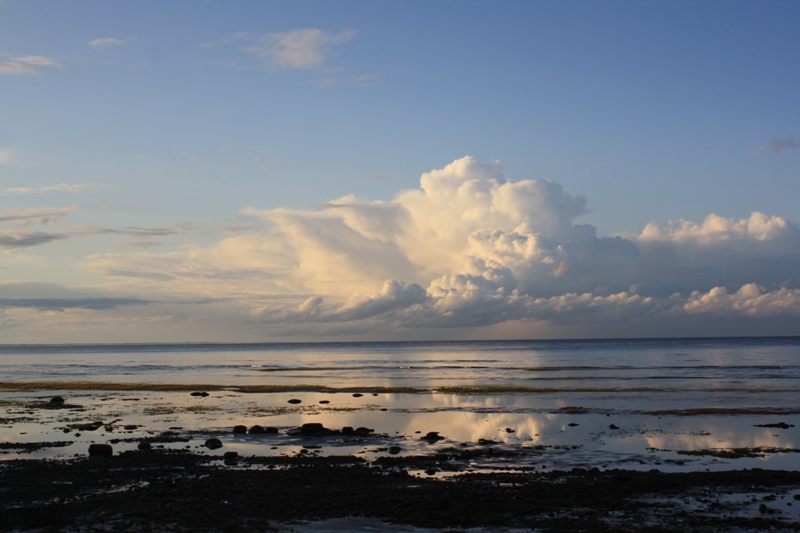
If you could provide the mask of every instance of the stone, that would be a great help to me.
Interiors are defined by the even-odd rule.
[[[90,444],[88,451],[90,457],[105,456],[113,456],[113,449],[111,445],[107,444]]]
[[[609,427],[609,429],[616,430],[620,428],[614,424],[610,424]]]
[[[301,402],[301,400],[299,399],[292,399],[288,400],[288,403],[293,404],[300,404]]]
[[[219,439],[215,438],[211,438],[205,441],[205,446],[210,449],[212,450],[221,448],[223,445],[222,443]]]
[[[331,402],[328,400],[320,400],[319,403],[322,404],[328,404]]]
[[[352,396],[356,398],[362,397],[364,395],[360,393],[354,393]]]
[[[239,455],[238,452],[234,451],[228,451],[224,453],[223,458],[225,462],[234,462],[238,459]]]
[[[235,434],[246,434],[247,432],[247,427],[244,425],[235,425],[232,432]]]
[[[317,436],[326,434],[332,432],[326,428],[320,423],[304,423],[300,428],[300,434],[305,435],[312,435]]]
[[[137,446],[138,450],[143,451],[148,451],[152,449],[151,444],[148,440],[144,440],[140,442],[139,442]]]
[[[363,427],[359,427],[355,429],[355,434],[358,436],[367,436],[374,432],[374,429]]]
[[[191,396],[202,397],[206,397],[210,394],[204,391],[197,391],[191,393]]]
[[[346,426],[341,429],[341,433],[342,435],[351,436],[355,435],[355,431],[353,427]]]
[[[130,425],[125,425],[124,428],[126,430],[135,430],[139,427],[137,425],[129,424]]]
[[[266,433],[265,429],[262,426],[258,425],[253,425],[249,430],[249,434],[262,434]]]
[[[390,454],[394,455],[399,454],[402,450],[402,448],[398,446],[390,446],[388,450]]]
[[[65,401],[64,397],[59,396],[55,396],[49,400],[49,405],[52,407],[60,406],[64,405]]]
[[[267,427],[263,429],[265,429],[265,433],[268,434],[277,434],[279,433],[279,429],[276,427]]]
[[[421,440],[425,440],[430,442],[432,443],[441,440],[443,440],[445,437],[440,436],[438,432],[433,431],[429,432],[420,438]]]

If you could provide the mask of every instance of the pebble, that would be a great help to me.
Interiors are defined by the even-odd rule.
[[[288,400],[288,403],[293,404],[300,404],[301,402],[301,400],[299,399],[292,399]]]
[[[98,456],[113,456],[113,449],[111,445],[107,444],[90,444],[88,451],[89,456],[93,457]]]
[[[197,391],[191,393],[191,396],[202,397],[206,397],[210,394],[204,391]]]

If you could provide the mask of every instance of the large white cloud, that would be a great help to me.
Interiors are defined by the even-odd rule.
[[[411,328],[473,327],[523,320],[562,324],[596,323],[692,315],[757,317],[800,314],[798,267],[800,255],[800,228],[782,218],[755,213],[742,221],[711,215],[701,224],[684,221],[648,225],[639,235],[599,239],[595,228],[575,221],[587,212],[585,199],[567,194],[558,183],[547,180],[506,180],[500,163],[483,164],[467,156],[421,176],[420,189],[400,192],[392,201],[367,201],[350,195],[309,210],[245,210],[247,215],[260,217],[273,226],[268,234],[230,237],[211,247],[192,246],[169,254],[107,254],[90,257],[88,266],[96,273],[134,280],[140,290],[164,291],[235,300],[248,310],[248,319],[278,330],[318,333],[404,330]]]

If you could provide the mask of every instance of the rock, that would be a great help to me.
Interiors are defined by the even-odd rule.
[[[425,473],[430,476],[434,476],[437,472],[437,470],[435,469],[429,469],[425,470]]]
[[[378,393],[372,393],[373,398],[374,397],[377,397],[378,395]]]
[[[107,444],[90,444],[88,451],[90,457],[103,456],[113,456],[113,449],[111,445]]]
[[[440,436],[438,432],[432,431],[427,433],[427,434],[420,438],[420,440],[425,440],[431,443],[441,440],[443,440],[445,437]]]
[[[279,432],[278,428],[276,427],[266,427],[265,429],[265,433],[270,434],[278,434]]]
[[[299,399],[292,399],[288,400],[288,403],[293,404],[300,404],[301,402],[301,400]]]
[[[610,424],[609,427],[609,429],[615,430],[620,428],[614,424]]]
[[[253,425],[249,430],[249,434],[262,434],[266,433],[265,429],[262,426],[258,425]]]
[[[505,432],[508,433],[515,433],[515,430],[511,428],[505,428]]]
[[[355,431],[353,427],[352,427],[347,426],[342,428],[341,433],[342,435],[351,436],[355,435]]]
[[[134,430],[138,428],[138,426],[136,425],[131,424],[129,425],[125,425],[124,428],[126,430]]]
[[[140,442],[139,442],[137,446],[138,450],[143,451],[147,451],[151,450],[151,444],[148,440],[144,440]]]
[[[580,424],[574,423],[569,423],[568,426],[571,427],[575,427],[579,425]]]
[[[210,394],[204,391],[197,391],[191,393],[191,396],[202,397],[206,397]]]
[[[59,396],[55,396],[49,400],[49,404],[51,407],[62,406],[64,405],[65,401],[64,397]]]
[[[308,436],[318,436],[329,435],[333,433],[333,431],[329,429],[324,427],[321,423],[305,423],[300,428],[300,434]]]
[[[235,425],[232,432],[235,434],[246,434],[247,432],[247,427],[244,425]]]
[[[219,439],[215,438],[211,438],[205,441],[205,446],[210,449],[212,450],[221,448],[223,445],[222,443]]]
[[[234,462],[238,459],[239,455],[238,452],[234,451],[228,451],[224,453],[223,458],[225,462]]]
[[[319,403],[322,404],[328,404],[331,402],[328,400],[320,400]]]
[[[367,436],[374,432],[374,429],[363,427],[359,427],[355,429],[355,434],[358,436]]]
[[[780,423],[764,424],[758,425],[754,425],[754,427],[770,428],[787,429],[795,426],[792,424],[788,424],[784,422],[778,422]]]
[[[769,512],[769,508],[765,503],[764,505],[763,503],[759,505],[758,509],[761,514],[764,514]]]
[[[354,393],[352,396],[356,398],[362,397],[364,395],[360,393]]]
[[[399,454],[402,450],[402,448],[398,446],[390,446],[388,450],[390,454],[394,455]]]

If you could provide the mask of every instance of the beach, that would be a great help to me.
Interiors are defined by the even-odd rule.
[[[797,442],[800,413],[795,365],[797,339],[752,343],[684,343],[679,347],[639,343],[628,351],[613,345],[566,347],[546,361],[528,345],[498,347],[442,346],[317,347],[293,352],[285,347],[271,355],[254,348],[234,353],[248,361],[214,372],[202,367],[203,353],[180,351],[176,359],[194,361],[196,371],[121,371],[141,367],[142,353],[168,361],[163,354],[130,350],[76,357],[72,370],[85,367],[88,356],[100,370],[89,380],[46,372],[51,358],[63,366],[75,348],[40,357],[29,355],[27,366],[8,356],[0,389],[0,460],[4,531],[272,530],[321,531],[427,530],[522,531],[726,531],[795,530],[800,528],[800,450]],[[414,378],[405,380],[386,378],[402,366]],[[220,349],[207,356],[219,364]],[[35,372],[50,379],[29,380]],[[187,379],[206,376],[206,383]]]

